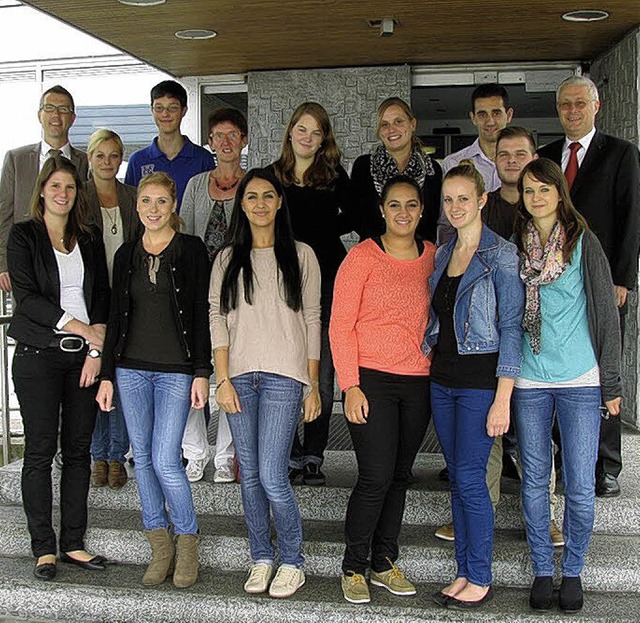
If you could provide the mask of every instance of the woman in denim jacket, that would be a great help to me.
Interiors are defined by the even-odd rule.
[[[518,259],[516,248],[482,224],[480,212],[487,199],[483,179],[470,161],[464,161],[448,172],[443,183],[443,201],[446,214],[457,235],[437,252],[434,272],[430,278],[432,305],[422,352],[428,355],[433,351],[431,372],[432,388],[431,400],[434,423],[450,475],[457,569],[456,579],[433,597],[436,602],[449,608],[466,609],[480,606],[492,600],[491,576],[494,518],[486,482],[486,469],[493,438],[506,432],[509,426],[510,400],[515,378],[520,373],[524,289],[518,274]]]

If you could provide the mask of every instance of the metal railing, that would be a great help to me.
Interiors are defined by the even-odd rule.
[[[6,292],[2,292],[0,298],[0,368],[1,372],[0,379],[0,406],[2,414],[2,438],[3,464],[6,465],[10,462],[11,456],[11,433],[9,399],[10,397],[9,380],[9,355],[7,326],[13,317],[8,312],[9,307],[8,302],[8,296]]]

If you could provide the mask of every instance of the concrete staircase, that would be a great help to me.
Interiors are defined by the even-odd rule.
[[[438,455],[420,454],[414,472],[418,480],[409,492],[401,543],[401,566],[418,585],[418,595],[408,598],[394,597],[382,589],[372,588],[372,604],[355,606],[343,601],[338,579],[343,548],[343,520],[348,496],[357,472],[352,452],[329,452],[324,466],[329,486],[320,488],[296,487],[304,520],[307,584],[290,600],[274,600],[265,595],[249,597],[241,590],[249,563],[248,546],[238,485],[214,485],[209,467],[203,481],[192,486],[201,529],[201,578],[193,588],[179,591],[168,582],[156,589],[143,588],[140,581],[150,551],[143,535],[135,480],[131,480],[121,491],[91,490],[87,548],[123,563],[103,572],[90,572],[60,564],[55,583],[38,582],[31,574],[33,564],[20,493],[20,462],[14,463],[0,470],[0,616],[63,621],[124,623],[187,622],[214,621],[225,623],[321,621],[325,622],[502,621],[640,622],[640,483],[636,475],[640,466],[640,436],[628,433],[624,438],[625,470],[621,476],[622,496],[613,500],[596,500],[596,528],[583,577],[587,604],[580,615],[566,615],[557,610],[539,615],[528,609],[528,589],[532,576],[519,506],[517,483],[503,479],[503,496],[498,509],[493,569],[496,600],[482,611],[466,614],[441,609],[430,601],[431,595],[454,575],[453,546],[433,537],[435,527],[449,520],[448,490],[436,477],[444,462]]]

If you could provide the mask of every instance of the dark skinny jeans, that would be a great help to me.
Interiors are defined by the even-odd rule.
[[[349,571],[364,574],[369,565],[375,572],[383,572],[391,568],[390,563],[398,559],[398,538],[404,513],[406,493],[413,464],[426,432],[430,416],[430,384],[427,376],[405,376],[360,368],[360,387],[369,402],[369,416],[366,424],[348,424],[358,464],[358,478],[348,503],[345,525],[346,548],[342,565],[343,573]]]

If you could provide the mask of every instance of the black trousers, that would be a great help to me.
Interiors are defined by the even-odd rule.
[[[66,353],[57,348],[41,349],[17,343],[13,361],[13,379],[24,425],[25,449],[22,477],[22,497],[30,534],[33,554],[37,557],[57,552],[55,532],[52,523],[52,462],[57,449],[57,440],[59,428],[63,461],[60,489],[61,520],[59,546],[61,553],[84,548],[84,536],[87,525],[87,500],[90,476],[90,446],[95,420],[97,383],[89,388],[80,388],[79,381],[86,354],[86,348],[77,353]]]
[[[360,386],[369,403],[369,415],[366,424],[348,424],[358,464],[358,478],[349,500],[345,523],[346,548],[342,565],[342,570],[363,574],[369,566],[376,572],[385,572],[398,557],[398,536],[401,528],[409,479],[415,458],[424,438],[430,418],[430,386],[428,377],[403,376],[360,368]]]
[[[614,417],[610,415],[609,419],[601,419],[600,437],[597,462],[596,465],[596,475],[605,473],[617,477],[620,473],[622,469],[621,442],[621,416],[619,415]],[[628,306],[626,302],[620,310],[619,316],[620,320],[621,343],[624,349],[624,332],[627,309]]]
[[[290,463],[291,467],[301,468],[305,463],[314,463],[319,465],[323,464],[324,454],[328,441],[331,414],[333,409],[334,395],[334,383],[335,371],[332,358],[328,333],[329,329],[328,318],[326,324],[323,320],[321,331],[321,347],[319,381],[319,388],[321,400],[321,413],[314,421],[304,424],[304,442],[300,442],[298,431],[295,432]]]

